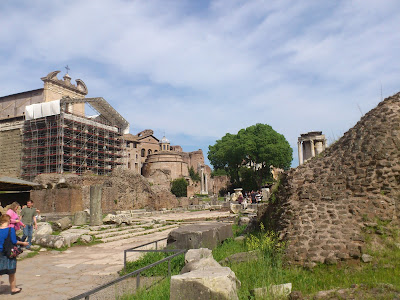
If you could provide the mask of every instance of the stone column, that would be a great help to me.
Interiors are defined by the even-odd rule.
[[[203,194],[204,190],[204,175],[203,168],[200,169],[201,175],[201,192],[199,193]]]
[[[315,157],[315,151],[314,140],[310,140],[311,150],[311,157]]]
[[[205,194],[208,194],[208,184],[207,175],[205,172],[204,176],[205,180],[205,186],[204,190]]]
[[[101,206],[102,202],[102,185],[92,185],[94,186],[90,186],[90,224],[91,226],[95,226],[102,225],[102,210]]]
[[[298,141],[298,151],[299,165],[302,165],[303,163],[302,142],[300,141]]]

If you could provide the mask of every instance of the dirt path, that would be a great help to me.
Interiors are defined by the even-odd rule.
[[[132,247],[166,237],[172,229],[163,231],[136,237],[133,241],[129,242],[122,240],[87,247],[83,246],[76,246],[62,252],[56,251],[41,252],[35,257],[19,261],[17,265],[17,286],[23,288],[22,292],[11,297],[9,293],[8,276],[1,276],[0,299],[60,300],[70,298],[107,282],[118,276],[117,272],[123,268],[123,250]],[[212,212],[206,211],[200,211],[196,212],[185,212],[173,214],[164,214],[159,217],[168,220],[195,220],[214,219],[220,217],[226,217],[230,213],[216,211]],[[122,289],[121,284],[115,287],[109,288],[95,297],[90,297],[90,299],[115,299],[115,289]],[[135,259],[140,255],[135,253],[129,255],[129,259]],[[132,279],[132,288],[134,288],[136,281]],[[125,290],[129,283],[123,284]]]

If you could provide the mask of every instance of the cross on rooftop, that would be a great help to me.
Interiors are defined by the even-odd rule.
[[[70,69],[68,65],[64,68],[67,70],[67,74],[68,74]]]

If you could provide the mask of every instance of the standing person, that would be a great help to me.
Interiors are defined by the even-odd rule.
[[[12,295],[16,294],[21,292],[22,288],[16,288],[16,258],[11,259],[6,256],[3,252],[3,248],[4,242],[8,235],[10,234],[11,241],[14,245],[18,245],[27,246],[29,242],[22,242],[17,240],[14,228],[9,227],[11,219],[9,215],[5,214],[0,217],[0,275],[5,275],[6,273],[9,277],[10,289]]]
[[[10,222],[9,227],[16,229],[15,230],[15,231],[19,230],[22,227],[26,227],[20,219],[17,212],[20,206],[18,202],[13,202],[11,205],[10,209],[8,210],[6,214],[10,216]]]
[[[252,190],[250,196],[251,194],[251,200],[252,204],[255,204],[256,203],[255,194],[254,190]]]
[[[32,199],[27,201],[27,206],[22,209],[21,212],[21,220],[25,225],[24,229],[23,230],[23,235],[21,241],[25,241],[27,237],[29,245],[25,248],[30,250],[32,238],[33,233],[33,229],[37,230],[37,222],[36,218],[37,214],[37,210],[33,207],[33,203]]]

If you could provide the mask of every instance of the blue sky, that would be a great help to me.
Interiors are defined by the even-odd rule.
[[[266,123],[285,136],[294,149],[293,167],[297,165],[297,137],[302,133],[316,130],[323,131],[330,142],[338,138],[358,121],[362,115],[377,105],[383,97],[397,93],[400,89],[400,1],[316,1],[242,1],[228,0],[214,1],[184,0],[134,1],[123,0],[69,1],[10,1],[0,1],[0,96],[42,87],[41,77],[54,70],[65,72],[64,66],[69,65],[71,78],[82,79],[88,87],[90,97],[102,96],[130,122],[132,134],[150,127],[160,139],[164,132],[173,144],[180,144],[186,152],[202,148],[206,157],[209,145],[227,133],[235,133],[240,129],[258,123]]]

